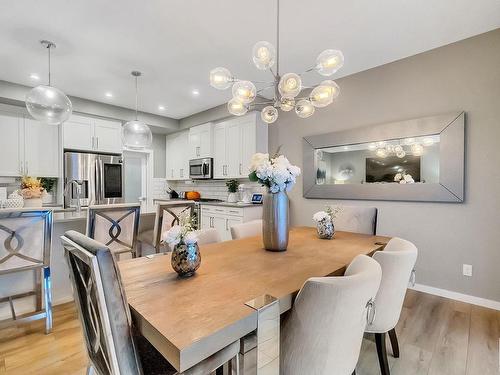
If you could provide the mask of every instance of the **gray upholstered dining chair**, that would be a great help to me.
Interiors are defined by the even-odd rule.
[[[247,222],[231,226],[230,230],[231,232],[231,236],[233,240],[261,235],[262,235],[262,219],[257,219],[259,220],[254,220]]]
[[[399,319],[407,288],[410,279],[413,275],[413,270],[417,259],[418,251],[414,244],[406,240],[395,237],[388,242],[383,251],[378,251],[372,256],[380,265],[382,269],[382,277],[381,284],[375,299],[377,307],[377,313],[373,322],[366,327],[366,332],[375,334],[375,339],[381,372],[384,375],[389,375],[389,369],[386,348],[386,335],[389,334],[394,357],[399,358],[399,347],[395,327]]]
[[[281,329],[280,360],[280,373],[288,375],[319,374],[347,375],[355,373],[355,369],[359,355],[364,331],[367,323],[373,319],[374,309],[373,300],[378,290],[381,278],[381,267],[376,261],[365,255],[359,255],[348,266],[344,276],[336,277],[316,277],[308,279],[303,286],[297,296],[291,311],[283,320]]]
[[[0,303],[9,303],[12,319],[2,322],[1,326],[13,324],[18,322],[45,318],[45,333],[50,333],[52,329],[52,309],[50,263],[50,256],[53,225],[53,215],[51,210],[43,209],[7,209],[0,211],[0,280],[8,276],[8,274],[33,271],[35,275],[35,284],[32,290],[0,297]],[[13,300],[27,298],[35,296],[35,312],[16,316]],[[10,290],[15,289],[15,286],[11,285]]]
[[[378,209],[375,207],[347,206],[342,206],[342,211],[336,219],[334,220],[335,230],[367,234],[375,235],[377,227],[377,219]]]
[[[218,243],[222,241],[221,237],[217,229],[213,228],[208,228],[210,229],[203,229],[198,231],[198,239],[197,241],[198,245],[202,245],[214,243]]]
[[[68,231],[61,238],[64,249],[79,315],[83,330],[87,351],[90,361],[87,373],[96,373],[102,375],[163,375],[178,374],[175,370],[155,348],[137,331],[132,323],[130,312],[121,280],[116,260],[108,247],[75,231]],[[229,361],[231,372],[239,373],[238,353],[240,347],[239,339],[181,374],[186,375],[203,375],[211,373]]]
[[[169,229],[174,225],[179,224],[179,222],[181,215],[186,214],[193,216],[195,215],[195,201],[171,201],[173,202],[163,201],[156,204],[156,210],[154,228],[141,232],[138,237],[140,252],[143,253],[147,251],[147,248],[152,248],[155,253],[165,252],[170,250],[167,245],[162,245],[161,238],[162,233]]]
[[[87,236],[100,242],[109,247],[116,256],[126,253],[130,253],[133,257],[142,255],[137,253],[137,238],[140,215],[140,204],[111,204],[109,205],[93,205],[89,207],[88,212],[86,232]]]

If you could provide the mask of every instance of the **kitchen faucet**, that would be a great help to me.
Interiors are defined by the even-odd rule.
[[[81,201],[80,203],[81,195],[81,189],[83,184],[83,180],[70,180],[66,185],[65,191],[65,195],[69,197],[71,201],[71,197],[70,190],[73,185],[76,187],[76,212],[81,212]]]

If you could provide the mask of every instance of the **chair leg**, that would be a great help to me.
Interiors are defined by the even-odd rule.
[[[50,269],[51,268],[47,267],[43,269],[44,289],[44,301],[45,305],[46,323],[46,334],[49,334],[52,330],[53,325],[52,310],[52,303],[51,284],[51,280]]]
[[[375,338],[379,363],[382,375],[389,375],[390,373],[388,362],[386,347],[386,333],[375,333]]]
[[[397,337],[395,329],[394,328],[388,332],[392,348],[393,352],[393,356],[398,359],[400,355],[399,350],[399,346]]]

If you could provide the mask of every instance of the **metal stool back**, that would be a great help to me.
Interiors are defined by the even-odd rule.
[[[116,255],[127,253],[131,253],[133,257],[137,256],[136,252],[137,238],[140,215],[140,204],[114,204],[110,205],[94,205],[89,207],[88,214],[86,235],[91,238],[106,245]]]
[[[0,211],[0,276],[13,273],[33,271],[35,275],[35,287],[29,291],[6,296],[0,296],[0,303],[9,302],[12,318],[2,322],[2,326],[18,322],[46,318],[45,333],[50,333],[52,329],[52,313],[50,267],[50,255],[53,224],[53,214],[51,210],[41,209],[8,209]],[[35,312],[16,316],[13,300],[35,296]],[[42,294],[43,296],[43,309],[42,306]]]

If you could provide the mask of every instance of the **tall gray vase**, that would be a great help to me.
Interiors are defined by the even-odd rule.
[[[277,193],[268,193],[264,195],[263,204],[263,240],[265,249],[271,251],[284,251],[287,249],[289,234],[289,200],[286,192],[281,192]]]

